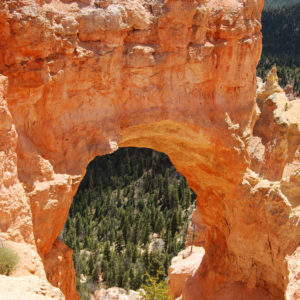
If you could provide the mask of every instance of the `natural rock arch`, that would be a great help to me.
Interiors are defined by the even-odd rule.
[[[295,222],[296,218],[277,185],[267,180],[263,181],[259,169],[252,167],[252,152],[246,148],[252,140],[252,130],[257,118],[255,101],[256,79],[255,72],[261,49],[260,18],[263,0],[233,1],[141,1],[75,1],[70,4],[65,1],[19,1],[0,3],[0,62],[1,84],[0,121],[2,161],[0,165],[1,215],[0,229],[3,239],[31,245],[40,255],[50,282],[61,289],[69,299],[76,299],[71,253],[57,238],[64,225],[72,199],[89,161],[97,155],[104,155],[124,146],[147,147],[166,153],[197,194],[203,225],[201,235],[206,252],[206,257],[198,272],[187,282],[182,299],[197,299],[200,294],[206,299],[216,299],[223,290],[233,297],[240,294],[248,299],[259,296],[275,299],[283,298],[288,282],[287,255],[292,255],[299,243]],[[46,276],[42,267],[36,267],[34,273],[41,277]]]

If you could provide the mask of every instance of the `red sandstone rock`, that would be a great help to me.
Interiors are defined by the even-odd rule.
[[[202,259],[205,253],[204,248],[195,246],[190,246],[185,249],[179,252],[177,256],[172,259],[171,265],[168,271],[169,279],[169,283],[170,293],[174,299],[175,299],[181,296],[186,281],[189,277],[193,276],[196,271],[199,267],[202,261]]]
[[[186,282],[182,296],[183,300],[210,299],[263,299],[296,299],[298,291],[299,205],[299,100],[287,102],[272,73],[269,81],[258,93],[260,116],[255,102],[256,68],[261,49],[260,18],[263,4],[262,0],[145,1],[59,1],[12,0],[0,2],[0,177],[0,235],[2,239],[18,242],[20,249],[26,243],[37,249],[46,270],[48,281],[63,290],[67,299],[76,299],[75,276],[70,258],[72,253],[56,239],[64,225],[73,196],[89,162],[97,155],[103,155],[125,146],[148,147],[166,153],[198,195],[197,207],[203,223],[203,245],[206,253],[198,270]]]
[[[73,267],[73,259],[72,257],[73,251],[61,241],[57,238],[52,247],[50,252],[46,254],[44,262],[45,272],[46,270],[47,279],[55,286],[59,287],[65,296],[66,294],[69,299],[79,299],[78,295],[76,291],[76,283],[74,279],[76,277],[74,268]],[[74,280],[68,280],[69,278]]]

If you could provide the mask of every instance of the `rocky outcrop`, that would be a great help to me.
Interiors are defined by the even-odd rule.
[[[202,261],[205,251],[202,247],[198,247],[192,245],[179,252],[177,256],[172,259],[171,265],[168,271],[169,279],[169,285],[170,293],[174,299],[175,299],[181,296],[186,280],[190,277],[192,277],[199,267]]]
[[[76,291],[75,272],[73,265],[73,259],[72,257],[73,251],[62,242],[59,240],[57,238],[52,247],[50,252],[46,254],[44,261],[44,265],[48,280],[55,286],[59,287],[63,294],[68,296],[68,298],[73,299],[79,298]],[[74,280],[66,280],[70,278]]]
[[[206,250],[198,270],[186,281],[182,296],[183,300],[198,299],[219,299],[245,297],[242,299],[280,299],[297,297],[297,263],[299,240],[298,219],[299,146],[298,101],[284,102],[282,92],[279,88],[271,95],[266,87],[258,95],[260,103],[255,103],[256,79],[256,67],[261,51],[260,18],[263,0],[230,1],[226,0],[184,1],[153,0],[109,1],[12,0],[0,2],[0,193],[0,237],[6,241],[14,241],[21,248],[29,244],[39,257],[50,283],[61,288],[67,299],[77,299],[74,272],[71,265],[71,251],[56,240],[64,225],[71,202],[89,161],[96,156],[113,152],[119,147],[148,147],[168,154],[178,171],[184,175],[198,196],[197,206],[201,217],[201,244]],[[33,276],[44,277],[45,272],[27,271]]]
[[[240,282],[223,283],[212,299],[297,299],[300,291],[299,270],[299,232],[298,228],[300,197],[299,183],[300,117],[300,99],[289,100],[278,84],[278,79],[275,66],[267,76],[267,81],[263,82],[258,77],[257,105],[253,119],[253,135],[245,131],[243,137],[250,161],[250,165],[245,173],[241,185],[244,189],[244,210],[249,214],[242,219],[236,218],[226,221],[229,237],[225,244],[235,250],[242,246],[245,252],[251,251],[251,245],[239,244],[238,237],[247,232],[249,237],[252,235],[255,241],[263,240],[266,233],[262,228],[267,228],[271,219],[263,221],[267,210],[272,217],[273,224],[267,237],[267,242],[264,247],[253,249],[252,257],[265,257],[269,262],[268,271],[264,267],[256,265],[246,266],[244,261],[245,257],[241,257],[244,267],[248,268],[247,288]],[[203,246],[207,241],[207,227],[203,220],[204,216],[198,206],[194,212],[191,225],[188,232],[187,245]],[[203,280],[201,269],[206,267],[205,257],[196,274],[187,276],[182,296],[183,299],[193,299],[200,289],[193,289],[195,282]],[[284,293],[263,289],[259,287],[260,276],[267,272],[271,273],[267,276],[274,276],[274,282],[280,283],[280,276],[288,282]],[[282,268],[288,267],[287,275],[277,274],[276,267],[284,242],[278,238],[288,233],[289,237],[295,242],[289,241],[285,250],[291,253],[282,258]],[[177,287],[172,286],[172,281],[170,286],[174,296],[178,297]],[[205,299],[211,299],[205,292],[205,286],[202,294],[197,294]],[[253,230],[253,221],[258,227],[262,226],[261,229]],[[236,232],[232,232],[234,222]],[[290,232],[295,232],[292,238]],[[228,270],[231,266],[227,266]]]
[[[254,151],[255,154],[252,155],[252,150],[249,151],[254,159],[251,166],[253,170],[260,174],[266,179],[277,181],[289,176],[300,167],[296,160],[299,158],[299,151],[300,137],[299,133],[300,115],[300,104],[299,99],[290,101],[278,84],[278,79],[275,66],[269,73],[265,84],[258,80],[257,101],[261,113],[259,118],[255,124],[253,133],[255,138],[261,141],[256,145],[263,151]],[[258,152],[262,161],[257,162]]]
[[[10,277],[2,275],[0,275],[0,293],[2,299],[11,300],[19,299],[26,300],[54,300],[52,299],[63,300],[64,298],[62,292],[58,289],[49,284],[48,280],[43,280],[35,276]]]
[[[103,289],[97,290],[94,292],[94,296],[95,300],[140,300],[141,298],[140,294],[138,292],[131,290],[127,291],[124,289],[116,287],[112,287],[108,289]]]

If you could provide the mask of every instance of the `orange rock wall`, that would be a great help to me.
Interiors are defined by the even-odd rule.
[[[1,239],[34,244],[43,262],[48,280],[63,291],[67,299],[77,299],[71,251],[56,240],[65,223],[71,202],[89,161],[96,156],[113,152],[119,147],[147,147],[166,153],[198,195],[198,208],[203,224],[203,243],[206,253],[198,271],[186,284],[183,293],[183,300],[216,299],[223,290],[230,295],[241,294],[249,300],[252,294],[267,295],[271,299],[282,299],[294,277],[289,271],[287,257],[293,257],[299,243],[298,214],[282,191],[278,179],[278,165],[275,159],[268,174],[261,171],[267,159],[263,154],[257,156],[255,140],[263,148],[262,142],[251,135],[258,116],[255,101],[256,80],[255,73],[261,50],[260,18],[264,0],[232,0],[166,1],[152,0],[108,1],[13,0],[0,2],[0,129],[1,133],[0,146],[0,190],[1,208],[0,235]],[[287,185],[297,182],[297,140],[292,139],[296,148],[289,155],[287,176],[292,174],[296,179],[286,179]],[[269,151],[273,149],[269,139]]]

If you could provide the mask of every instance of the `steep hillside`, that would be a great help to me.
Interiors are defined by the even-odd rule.
[[[290,84],[293,86],[295,92],[300,92],[300,57],[299,53],[300,37],[300,3],[292,6],[286,6],[287,2],[284,6],[273,9],[265,9],[262,15],[263,51],[262,56],[258,68],[258,76],[265,78],[266,74],[273,64],[277,64],[277,69],[280,80],[280,85],[284,87],[285,85]]]
[[[77,286],[82,299],[88,299],[88,293],[100,286],[110,287],[117,286],[125,288],[138,289],[144,281],[146,271],[151,275],[155,275],[159,269],[162,273],[161,278],[166,278],[171,259],[184,247],[187,230],[187,221],[191,214],[195,200],[195,195],[186,184],[185,178],[178,174],[166,155],[149,149],[127,148],[122,148],[113,154],[95,158],[89,165],[85,176],[78,190],[71,208],[69,217],[62,235],[64,240],[74,251],[74,259],[77,276]]]
[[[265,0],[265,4],[264,5],[265,9],[274,8],[281,6],[288,6],[296,4],[300,2],[299,0]]]

